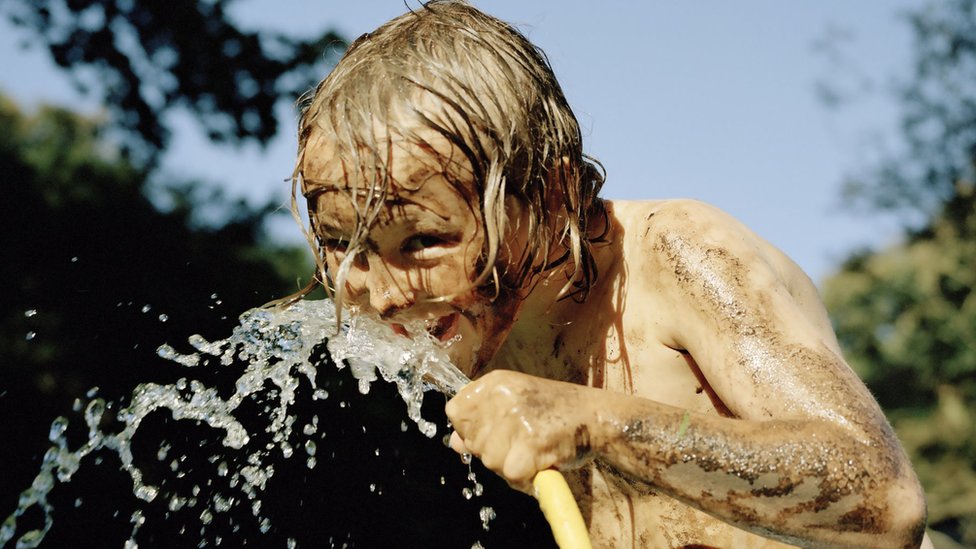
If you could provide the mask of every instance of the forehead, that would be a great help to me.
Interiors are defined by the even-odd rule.
[[[414,209],[431,211],[443,218],[452,217],[462,210],[471,212],[477,206],[470,163],[465,155],[444,136],[430,128],[421,128],[404,135],[376,129],[375,143],[361,146],[356,154],[344,153],[349,148],[342,146],[330,132],[313,130],[306,144],[302,165],[303,192],[319,215],[334,217],[334,223],[345,217],[357,218],[350,201],[353,194],[360,204],[385,192],[385,204],[407,214]],[[392,213],[385,211],[379,214],[380,222]]]
[[[382,189],[389,180],[394,188],[389,190],[417,190],[430,177],[440,175],[457,184],[472,185],[474,178],[471,163],[463,152],[438,130],[415,123],[397,127],[372,117],[370,128],[357,137],[355,129],[346,128],[344,132],[332,127],[313,127],[304,148],[301,168],[304,181],[303,191],[306,195],[327,190],[321,187],[341,189]],[[424,106],[429,107],[429,101],[423,101]]]

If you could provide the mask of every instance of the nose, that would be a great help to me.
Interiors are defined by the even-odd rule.
[[[347,286],[350,291],[351,297],[363,299],[363,293],[368,294],[368,300],[371,308],[383,319],[389,319],[399,312],[414,304],[415,296],[407,281],[406,273],[401,269],[389,265],[375,254],[367,252],[365,260],[361,261],[355,261],[351,267],[347,277]]]

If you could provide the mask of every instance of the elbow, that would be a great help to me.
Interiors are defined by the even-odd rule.
[[[907,475],[901,475],[887,483],[876,485],[873,490],[863,493],[859,503],[852,509],[840,516],[836,525],[839,535],[824,545],[831,547],[891,549],[918,549],[924,540],[927,517],[926,502],[920,486],[913,472],[909,469]]]
[[[914,549],[919,548],[922,544],[925,533],[927,516],[924,499],[923,498],[917,510],[909,516],[899,519],[894,526],[894,532],[898,539],[903,541],[903,546]]]
[[[891,541],[891,547],[917,548],[921,546],[925,533],[927,518],[927,509],[924,494],[913,472],[908,477],[894,487],[889,495],[890,525],[888,531]]]

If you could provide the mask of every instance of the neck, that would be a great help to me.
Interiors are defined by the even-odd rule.
[[[593,245],[591,249],[598,275],[589,289],[586,300],[581,303],[571,298],[558,299],[573,269],[571,264],[565,265],[538,281],[531,289],[523,302],[511,331],[489,367],[519,371],[533,375],[585,384],[601,369],[601,351],[606,344],[607,332],[619,313],[620,285],[624,283],[625,272],[621,268],[619,242],[619,228],[611,223],[610,232],[605,235],[605,243]]]
[[[576,359],[587,343],[568,335],[576,331],[578,323],[585,319],[590,302],[579,303],[571,298],[559,299],[567,280],[566,271],[560,270],[536,281],[522,303],[516,320],[504,343],[490,364],[490,369],[505,369],[518,371],[532,375],[566,381],[585,382],[585,365]]]

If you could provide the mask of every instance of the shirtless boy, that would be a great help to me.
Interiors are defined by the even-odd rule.
[[[458,1],[435,1],[360,37],[303,106],[297,176],[308,203],[321,276],[348,314],[375,314],[407,337],[420,326],[443,343],[455,364],[475,380],[447,404],[456,451],[471,453],[516,488],[525,489],[536,472],[553,467],[566,471],[596,547],[918,547],[924,535],[925,503],[912,468],[879,407],[844,360],[813,284],[789,258],[722,211],[691,200],[624,202],[598,198],[603,175],[582,152],[580,129],[543,55],[513,28]]]

